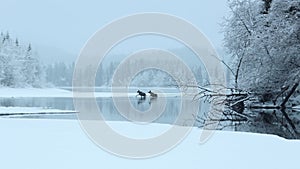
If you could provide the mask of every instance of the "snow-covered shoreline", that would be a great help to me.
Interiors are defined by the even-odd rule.
[[[39,107],[0,107],[0,115],[4,115],[2,114],[9,115],[26,114],[61,114],[72,113],[76,113],[76,111],[72,110],[67,110],[55,109]]]
[[[28,97],[32,98],[37,97],[44,98],[48,97],[57,98],[73,98],[73,92],[69,90],[62,89],[56,88],[1,88],[0,86],[0,98],[17,98]],[[136,96],[136,92],[128,93],[116,93],[112,94],[112,92],[106,92],[93,92],[92,93],[95,97],[128,97],[128,96],[132,97]],[[76,96],[85,97],[90,97],[91,93],[88,92],[81,92],[76,94]],[[180,93],[164,93],[164,97],[175,97],[180,96]]]
[[[300,150],[300,140],[286,140],[275,136],[259,134],[222,131],[216,131],[209,141],[204,144],[199,144],[199,138],[202,130],[194,127],[188,137],[173,149],[166,153],[149,159],[135,160],[117,157],[101,149],[90,140],[83,131],[77,121],[59,120],[7,119],[0,119],[0,130],[1,136],[0,147],[1,151],[0,156],[2,168],[21,168],[25,169],[38,168],[50,169],[71,168],[75,169],[80,168],[97,168],[101,167],[108,168],[142,168],[147,169],[170,168],[174,169],[191,168],[227,168],[236,169],[243,168],[247,169],[260,168],[273,168],[275,169],[288,168],[294,169],[299,168],[298,157]],[[167,129],[171,126],[160,124],[153,124],[146,126],[140,125],[139,127],[127,122],[108,122],[108,124],[114,126],[114,129],[121,129],[125,130],[133,135],[139,135],[142,133],[153,132],[156,128],[163,129]]]
[[[67,90],[60,89],[54,88],[0,88],[0,97],[3,98],[9,98],[28,97],[53,97],[57,98],[60,97],[64,97],[69,98],[67,97],[72,97],[72,92]]]

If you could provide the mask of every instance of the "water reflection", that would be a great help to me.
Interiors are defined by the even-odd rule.
[[[250,109],[252,110],[247,109],[241,113],[228,109],[222,112],[222,119],[216,119],[212,116],[198,117],[197,120],[199,123],[198,125],[201,127],[207,127],[215,122],[219,124],[217,130],[229,130],[247,132],[267,134],[271,134],[279,136],[288,139],[300,139],[300,112],[295,112],[290,109]]]
[[[151,107],[152,106],[157,106],[161,103],[159,99],[155,99],[155,100],[147,98],[148,99],[144,99],[132,97],[131,99],[130,97],[130,102],[132,106],[125,105],[123,105],[128,103],[125,100],[119,99],[117,104],[121,105],[122,109],[120,114],[115,104],[110,97],[109,99],[106,98],[98,98],[97,101],[99,107],[104,119],[106,120],[113,121],[128,121],[128,117],[130,119],[143,119],[152,118],[146,113]],[[173,97],[175,98],[168,98],[167,101],[165,109],[161,112],[157,112],[157,114],[153,115],[158,117],[154,120],[154,122],[161,123],[165,123],[170,124],[174,123],[181,109],[181,100],[178,98]],[[141,114],[135,114],[137,113],[133,110],[135,109],[141,112],[139,113]]]
[[[252,116],[249,120],[236,126],[235,129],[237,131],[243,131],[257,133],[261,133],[272,134],[280,136],[289,139],[300,139],[300,113],[298,112],[294,112],[290,109],[284,109],[282,110],[254,110],[251,112]],[[257,115],[252,115],[255,113]]]
[[[51,109],[74,110],[73,99],[71,98],[0,98],[0,107],[41,107]],[[170,97],[166,99],[166,105],[164,109],[158,116],[154,122],[161,123],[173,124],[176,120],[181,109],[181,98],[175,97]],[[114,102],[112,98],[97,98],[97,103],[101,113],[104,119],[110,121],[128,121],[128,119],[121,115],[117,109]],[[131,109],[135,109],[145,113],[151,106],[160,105],[160,98],[154,99],[147,98],[143,99],[136,97],[130,97],[130,102],[133,108],[127,110],[127,116],[129,117],[134,115]],[[77,119],[77,114],[66,114],[54,113],[48,114],[42,113],[44,114],[33,114],[17,115],[11,116],[7,115],[4,117],[15,118],[27,118],[50,119]],[[124,99],[121,98],[116,101],[120,102],[117,104],[127,104]],[[89,99],[85,103],[87,111],[91,107],[89,104]],[[194,116],[185,117],[187,121],[191,121]],[[93,114],[87,115],[89,119],[93,119]],[[147,116],[141,113],[140,116]],[[184,122],[179,122],[183,125],[184,125]],[[195,112],[196,115],[198,112]]]
[[[46,97],[48,98],[0,98],[0,106],[3,107],[40,107],[52,109],[70,110],[74,110],[73,101],[72,99],[68,98],[52,98]]]
[[[219,125],[218,130],[228,130],[258,133],[271,134],[290,139],[300,139],[300,112],[295,112],[290,109],[280,110],[271,110],[251,109],[253,110],[246,109],[245,111],[240,113],[228,109],[223,112],[222,119],[217,119]],[[0,98],[0,107],[41,107],[51,109],[74,110],[74,107],[72,98]],[[166,106],[163,112],[156,118],[154,122],[161,123],[172,124],[177,120],[179,112],[182,109],[181,104],[181,98],[173,97],[166,98]],[[104,119],[111,121],[128,121],[128,119],[119,113],[112,98],[97,98],[97,103]],[[126,110],[126,116],[130,117],[137,116],[143,117],[147,115],[142,113],[137,115],[132,112],[133,108],[142,112],[145,112],[151,108],[151,106],[159,105],[161,102],[160,98],[150,99],[151,98],[142,99],[135,97],[130,98],[131,109]],[[61,113],[47,114],[41,114],[6,115],[6,116],[0,114],[0,117],[11,118],[24,118],[47,119],[77,119],[77,114],[65,114]],[[194,125],[201,127],[205,124],[210,124],[204,122],[216,120],[210,117],[203,116],[203,111],[192,117],[189,113],[185,118],[184,116],[184,121],[177,122],[178,125],[192,125],[188,123],[193,121],[196,116],[198,122]],[[118,99],[119,104],[127,104],[123,99]],[[91,108],[87,103],[86,108],[87,109]],[[93,119],[93,116],[88,117]]]

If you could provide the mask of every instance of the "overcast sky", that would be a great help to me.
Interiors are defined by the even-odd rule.
[[[4,32],[9,31],[13,37],[17,37],[21,40],[31,42],[39,45],[55,47],[70,53],[77,54],[91,35],[104,26],[114,20],[132,14],[144,12],[161,12],[178,16],[192,23],[203,32],[216,47],[220,48],[222,43],[222,35],[220,31],[219,23],[222,22],[222,18],[228,14],[228,9],[226,5],[227,0],[196,0],[192,1],[174,0],[120,0],[96,1],[86,0],[82,1],[70,0],[0,0],[0,30]]]

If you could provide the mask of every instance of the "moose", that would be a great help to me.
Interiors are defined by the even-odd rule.
[[[137,92],[139,96],[141,96],[142,99],[145,99],[146,97],[146,93],[143,92],[139,90]]]
[[[158,95],[155,93],[154,94],[151,90],[148,92],[152,98],[157,98]]]

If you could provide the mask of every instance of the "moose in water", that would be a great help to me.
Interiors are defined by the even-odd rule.
[[[146,93],[143,92],[139,90],[137,90],[137,92],[138,94],[136,95],[141,97],[141,99],[145,99],[146,97]],[[147,93],[149,93],[151,98],[154,99],[152,98],[157,98],[158,96],[155,92],[154,94],[151,90]]]
[[[157,98],[158,95],[155,93],[154,94],[151,90],[148,92],[152,98]]]
[[[143,92],[139,90],[137,92],[140,97],[141,95],[141,99],[145,99],[146,97],[146,93]]]

